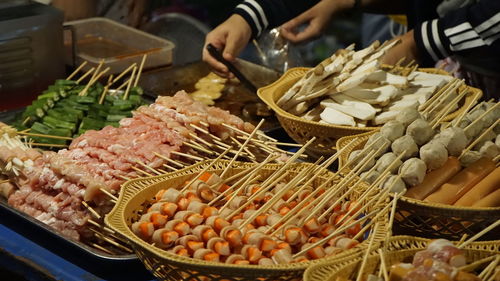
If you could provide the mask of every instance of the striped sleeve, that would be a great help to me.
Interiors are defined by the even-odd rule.
[[[243,17],[249,24],[251,26],[253,38],[260,36],[262,32],[268,28],[273,28],[280,25],[293,18],[315,5],[319,0],[308,1],[292,0],[246,0],[236,6],[234,13]]]
[[[500,14],[500,0],[482,0],[475,4],[464,7],[450,12],[440,19],[436,19],[424,22],[416,26],[414,30],[414,37],[417,45],[421,51],[421,58],[424,64],[430,65],[440,59],[453,55],[470,56],[471,52],[480,52],[485,55],[490,54],[500,57]]]

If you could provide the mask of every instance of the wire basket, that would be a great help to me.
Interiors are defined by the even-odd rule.
[[[304,281],[322,280],[327,281],[334,280],[338,277],[349,278],[355,280],[364,255],[360,252],[358,257],[354,259],[350,258],[346,258],[336,261],[325,261],[319,264],[312,266],[306,270],[304,277]],[[390,242],[388,246],[388,251],[383,255],[388,269],[391,265],[401,262],[411,262],[412,258],[417,252],[425,249],[430,240],[411,236],[396,236],[391,238]],[[490,241],[488,242],[475,242],[468,245],[462,250],[466,258],[468,265],[463,269],[467,271],[473,271],[479,268],[485,264],[475,262],[481,259],[493,256],[498,255],[500,248],[500,241]],[[368,257],[364,272],[368,274],[371,273],[377,273],[380,265],[380,258],[377,253],[373,253]]]
[[[495,207],[473,208],[434,203],[431,203],[403,196],[398,200],[394,228],[393,226],[394,233],[404,235],[415,235],[430,238],[445,238],[451,240],[459,240],[465,234],[470,236],[475,234],[500,219],[500,207]],[[371,132],[360,135],[344,137],[339,140],[337,144],[339,149],[348,146],[339,157],[339,167],[343,167],[347,161],[348,157],[352,151],[363,148],[367,140],[375,132]],[[500,228],[499,226],[482,237],[483,240],[500,240]]]
[[[289,70],[278,80],[273,83],[258,90],[259,97],[270,107],[274,110],[280,123],[290,137],[298,143],[304,144],[313,137],[316,137],[315,142],[306,150],[314,155],[330,155],[336,152],[337,148],[336,146],[337,140],[345,136],[356,135],[374,131],[380,127],[363,127],[341,126],[320,123],[315,121],[310,121],[292,114],[284,110],[276,104],[277,100],[304,75],[310,68],[300,68],[293,68]],[[460,108],[454,112],[443,118],[443,122],[451,120],[455,118],[465,110],[470,103],[473,102],[474,95],[481,94],[481,90],[469,87],[469,92],[465,97]],[[422,72],[435,73],[449,75],[448,73],[442,70],[430,68],[417,69]]]
[[[130,243],[137,255],[147,268],[160,280],[290,280],[300,280],[305,269],[312,264],[316,264],[324,260],[336,260],[343,257],[355,255],[358,251],[362,251],[367,245],[367,241],[361,242],[358,246],[337,255],[326,258],[304,262],[269,266],[247,265],[236,265],[210,262],[179,256],[153,246],[139,238],[131,231],[130,226],[139,216],[138,211],[144,209],[146,204],[160,189],[178,187],[190,179],[207,165],[210,161],[205,161],[175,172],[159,176],[132,180],[124,184],[117,203],[113,209],[105,218],[105,223],[120,234]],[[380,226],[378,231],[373,234],[376,242],[384,240],[387,229],[387,216],[381,216],[377,221]],[[225,175],[229,177],[256,164],[235,162],[232,169]],[[286,180],[295,175],[302,169],[313,164],[297,163],[291,165],[289,176]],[[281,166],[277,164],[267,164],[260,171],[260,175],[266,177]],[[222,171],[228,165],[229,161],[220,161],[207,171],[212,172]],[[333,174],[330,172],[324,172],[312,183],[316,186]],[[360,196],[361,192],[354,192],[350,200],[354,200]]]

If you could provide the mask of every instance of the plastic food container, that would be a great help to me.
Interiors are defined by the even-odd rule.
[[[64,24],[71,27],[74,38],[70,40],[66,36],[65,40],[66,54],[66,64],[73,64],[72,45],[75,44],[75,61],[77,65],[81,64],[84,60],[89,62],[84,69],[89,69],[97,65],[103,60],[105,66],[111,68],[109,73],[118,73],[129,67],[133,62],[139,64],[144,54],[148,55],[147,59],[144,66],[145,69],[158,67],[172,64],[172,53],[175,46],[172,42],[127,26],[105,18],[96,17],[87,19],[69,22]]]

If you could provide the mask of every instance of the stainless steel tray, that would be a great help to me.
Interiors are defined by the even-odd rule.
[[[180,66],[176,66],[149,71],[142,74],[139,84],[144,90],[156,96],[169,95],[174,95],[178,90],[194,91],[194,86],[199,79],[207,75],[211,70],[209,66],[201,61]],[[222,97],[214,101],[216,106],[222,108],[241,118],[245,121],[257,124],[263,117],[266,120],[261,129],[267,133],[281,127],[275,116],[273,111],[269,109],[270,116],[265,117],[252,114],[245,114],[245,111],[252,111],[248,109],[257,105],[268,108],[258,97],[255,92],[253,93],[240,84],[236,85],[226,85],[222,92]],[[275,81],[280,77],[279,73],[271,69],[242,60],[237,60],[237,65],[242,73],[257,87],[261,87],[270,84]]]
[[[22,234],[28,238],[35,238],[42,233],[53,241],[48,241],[49,249],[53,244],[54,248],[63,247],[79,252],[80,254],[84,254],[90,258],[101,261],[138,261],[138,258],[134,254],[118,255],[111,255],[100,250],[91,247],[81,242],[72,240],[69,238],[63,236],[49,226],[22,212],[10,206],[4,197],[0,197],[0,208],[7,217],[1,216],[0,222],[4,223],[9,220],[24,224],[24,229],[19,230]],[[0,122],[11,123],[23,109],[4,112],[0,112]],[[29,228],[37,233],[30,233],[23,230]],[[17,227],[14,224],[8,226]]]

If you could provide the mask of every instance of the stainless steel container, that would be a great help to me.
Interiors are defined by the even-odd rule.
[[[63,13],[52,7],[28,1],[5,1],[0,1],[0,111],[19,107],[29,104],[39,94],[57,79],[64,76],[63,43]]]

